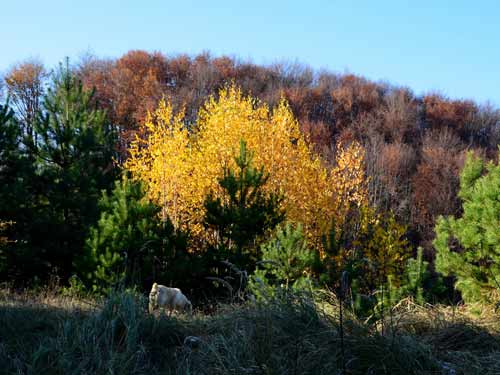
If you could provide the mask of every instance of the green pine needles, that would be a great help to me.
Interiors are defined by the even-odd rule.
[[[205,219],[205,225],[215,231],[217,240],[215,246],[220,255],[227,255],[228,259],[239,267],[243,267],[257,260],[258,256],[252,248],[257,248],[254,243],[260,236],[273,229],[284,220],[284,213],[280,206],[283,197],[275,194],[266,194],[262,189],[268,178],[263,169],[257,170],[252,163],[252,153],[247,151],[246,144],[242,139],[240,143],[240,155],[235,158],[236,164],[236,172],[226,167],[223,178],[219,179],[219,184],[224,192],[224,198],[214,198],[213,194],[209,194],[205,201],[206,214]]]
[[[93,100],[93,92],[84,90],[82,84],[66,65],[54,77],[53,83],[43,101],[43,110],[35,123],[36,143],[27,144],[33,150],[36,160],[37,173],[41,183],[45,185],[40,202],[39,209],[46,218],[47,230],[51,231],[50,241],[40,239],[40,246],[47,251],[46,259],[51,265],[67,273],[71,271],[76,263],[81,258],[83,245],[90,226],[95,224],[99,217],[98,201],[103,189],[110,190],[118,172],[113,163],[117,139],[111,125],[107,119],[104,111],[97,110]]]
[[[273,295],[276,288],[302,290],[306,290],[310,289],[312,280],[310,279],[311,267],[314,260],[314,254],[308,246],[307,242],[300,224],[295,227],[288,223],[284,226],[278,227],[274,236],[267,242],[261,246],[262,259],[258,264],[258,269],[255,271],[250,280],[250,290],[260,299],[264,299]]]
[[[97,225],[90,230],[90,235],[86,242],[87,253],[86,257],[87,279],[93,290],[102,292],[118,286],[129,286],[138,285],[142,287],[148,286],[154,281],[162,279],[167,265],[167,261],[171,259],[176,249],[186,247],[185,238],[176,231],[170,221],[160,222],[160,208],[145,199],[142,185],[125,177],[120,181],[116,181],[114,190],[109,196],[105,191],[99,203],[101,210],[101,216]]]
[[[456,280],[455,286],[461,293],[466,302],[485,301],[492,302],[498,300],[500,289],[500,164],[491,162],[487,163],[470,152],[467,156],[464,168],[460,177],[460,190],[459,195],[463,203],[463,213],[460,218],[450,217],[440,217],[435,228],[436,238],[433,244],[437,250],[436,269],[447,276],[455,276]]]

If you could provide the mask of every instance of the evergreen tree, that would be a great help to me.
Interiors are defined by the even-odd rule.
[[[46,250],[45,260],[51,268],[57,268],[62,275],[66,276],[71,272],[74,260],[82,254],[84,241],[89,227],[97,221],[99,213],[97,203],[103,189],[110,189],[115,176],[115,170],[112,161],[116,139],[104,112],[96,110],[92,102],[93,92],[86,91],[67,66],[56,74],[51,88],[43,101],[43,111],[35,125],[38,142],[35,152],[37,159],[37,172],[39,176],[40,196],[40,205],[36,211],[45,219],[40,223],[33,245],[42,247]]]
[[[388,288],[390,296],[390,304],[393,305],[405,298],[410,296],[416,303],[423,304],[429,302],[434,303],[441,298],[443,298],[447,290],[441,275],[436,273],[431,273],[429,262],[424,260],[422,247],[418,247],[416,257],[408,259],[406,266],[399,283],[393,283],[393,277],[389,277],[388,284]]]
[[[205,225],[215,230],[217,241],[215,246],[221,257],[227,256],[230,260],[240,267],[246,266],[258,259],[256,239],[283,221],[284,213],[280,208],[281,196],[274,194],[265,194],[262,189],[268,178],[263,169],[257,170],[252,165],[252,154],[247,151],[246,144],[242,139],[240,143],[240,155],[235,158],[237,168],[236,173],[227,167],[224,171],[224,176],[219,179],[219,184],[224,192],[223,198],[214,198],[213,194],[208,195],[205,201],[206,214],[205,219]]]
[[[0,105],[0,220],[5,221],[14,220],[16,207],[12,204],[19,201],[17,197],[20,183],[18,170],[22,161],[22,153],[20,147],[20,129],[14,117],[13,111],[6,105],[4,106]]]
[[[2,236],[9,241],[4,240],[0,250],[0,279],[18,279],[24,276],[29,276],[40,271],[44,266],[40,258],[40,249],[30,246],[30,241],[33,231],[33,224],[36,220],[33,209],[36,200],[33,195],[34,172],[33,161],[28,155],[22,144],[21,128],[8,104],[0,105],[0,223],[4,222]]]
[[[20,134],[20,130],[18,126],[16,126],[15,121],[14,114],[7,103],[0,106],[0,160],[2,163],[2,165],[8,160],[11,153],[13,152],[15,153],[19,151],[18,148]]]
[[[402,280],[400,288],[394,288],[399,292],[398,300],[404,297],[411,296],[419,303],[422,304],[425,302],[424,291],[424,283],[430,276],[428,267],[429,263],[423,260],[423,250],[420,246],[417,251],[417,258],[409,258]]]
[[[4,272],[8,268],[7,263],[7,248],[10,242],[7,229],[13,225],[12,221],[15,217],[14,209],[11,205],[13,201],[12,197],[17,185],[16,172],[16,167],[20,158],[19,151],[19,129],[14,122],[13,112],[8,105],[0,106],[0,227],[1,231],[0,242],[0,274]]]
[[[497,299],[500,290],[500,164],[491,162],[485,163],[481,158],[475,157],[471,151],[467,157],[460,179],[460,187],[459,196],[462,200],[463,212],[461,218],[449,217],[439,217],[435,228],[436,238],[433,243],[437,251],[436,264],[436,269],[447,276],[454,276],[456,280],[455,286],[461,293],[465,301],[492,301]]]
[[[186,237],[175,230],[170,220],[161,223],[160,216],[160,208],[152,203],[146,200],[141,184],[132,182],[125,177],[122,181],[117,181],[111,195],[104,192],[99,202],[101,216],[97,225],[91,228],[89,237],[86,242],[86,264],[82,265],[82,269],[87,269],[87,274],[83,277],[92,285],[94,290],[103,291],[120,283],[125,286],[138,285],[145,287],[156,281],[165,282],[169,279],[175,278],[174,269],[182,267],[182,255],[186,253]]]
[[[273,237],[266,243],[261,246],[262,260],[258,262],[259,266],[252,277],[250,282],[250,286],[253,291],[258,297],[262,291],[267,292],[267,288],[272,295],[272,289],[280,287],[286,290],[307,287],[310,283],[309,274],[314,257],[312,252],[308,245],[303,233],[301,224],[294,228],[289,222],[283,227],[279,227]]]

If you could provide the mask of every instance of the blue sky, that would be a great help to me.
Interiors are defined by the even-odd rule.
[[[101,57],[117,57],[131,49],[159,50],[169,55],[179,53],[195,54],[207,50],[216,55],[226,54],[266,64],[285,59],[305,63],[316,69],[326,68],[336,72],[348,71],[374,79],[410,87],[418,94],[433,91],[438,91],[452,98],[469,98],[482,102],[489,101],[500,108],[500,1],[488,0],[424,0],[416,1],[352,0],[252,1],[88,0],[84,1],[28,0],[1,0],[0,5],[0,71],[4,71],[15,62],[31,57],[37,57],[50,67],[68,56],[75,60],[87,50]]]

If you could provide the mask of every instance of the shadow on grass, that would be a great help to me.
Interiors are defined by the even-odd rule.
[[[43,306],[32,306],[21,304],[17,306],[5,305],[0,304],[0,363],[4,364],[0,368],[0,373],[29,373],[29,364],[33,355],[40,346],[42,342],[48,339],[57,337],[60,323],[66,319],[76,319],[76,315],[62,308]]]
[[[23,303],[0,303],[0,374],[30,374],[131,373],[156,373],[162,368],[175,367],[175,356],[176,348],[182,345],[186,333],[182,322],[175,319],[155,319],[145,313],[145,307],[138,295],[124,294],[111,297],[101,308],[93,310],[84,310],[46,305],[39,305]]]
[[[156,318],[146,313],[146,300],[141,296],[130,293],[112,295],[100,308],[86,310],[25,303],[0,304],[0,373],[5,374],[295,374],[340,374],[344,363],[348,374],[498,374],[499,363],[499,337],[479,327],[460,323],[437,325],[420,320],[402,327],[397,334],[382,336],[371,328],[348,317],[344,323],[346,356],[342,357],[341,345],[336,317],[320,313],[311,302],[301,298],[285,298],[268,303],[227,306],[211,316],[201,315]],[[196,339],[192,342],[188,341],[190,336]]]

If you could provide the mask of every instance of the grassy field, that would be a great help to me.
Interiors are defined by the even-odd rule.
[[[343,340],[339,333],[338,305],[332,295],[324,295],[320,303],[312,303],[309,298],[294,296],[283,297],[267,304],[252,303],[220,306],[211,316],[196,311],[193,316],[155,317],[148,314],[146,296],[127,292],[116,294],[103,301],[78,299],[62,295],[54,289],[19,293],[5,288],[0,290],[0,373],[5,374],[342,374],[345,367],[345,374],[500,374],[500,322],[492,311],[471,313],[471,309],[433,306],[421,307],[404,300],[383,322],[367,324],[348,315],[342,322]]]

